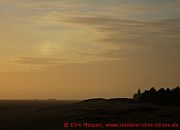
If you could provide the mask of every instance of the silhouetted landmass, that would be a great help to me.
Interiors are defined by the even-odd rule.
[[[85,123],[83,122],[94,123],[124,123],[128,122],[132,123],[143,123],[148,122],[153,123],[160,122],[169,123],[180,122],[180,106],[164,106],[146,103],[142,103],[136,102],[132,99],[125,99],[115,98],[113,99],[90,99],[83,101],[63,101],[55,100],[57,101],[41,100],[29,100],[25,101],[17,100],[18,101],[2,100],[0,102],[0,130],[60,130],[64,128],[64,123],[78,122]],[[80,128],[73,128],[78,130]],[[69,127],[64,129],[70,129]],[[114,129],[120,129],[119,127]],[[112,127],[108,129],[113,129]]]
[[[112,98],[108,99],[102,98],[91,98],[93,99],[89,99],[79,102],[84,104],[87,103],[85,104],[98,103],[133,103],[136,101],[134,99],[126,98]]]
[[[142,94],[139,88],[138,93],[135,93],[133,98],[138,102],[142,102],[153,103],[161,105],[180,105],[180,88],[178,87],[171,89],[167,88],[167,89],[162,88],[158,90],[157,90],[153,87],[149,90],[145,90]]]
[[[172,89],[161,89],[157,90],[152,88],[141,93],[140,88],[133,98],[113,98],[109,99],[99,98],[88,99],[83,101],[71,101],[49,100],[0,100],[0,130],[51,130],[72,129],[70,128],[64,128],[64,123],[72,123],[70,122],[83,123],[137,123],[180,123],[180,116],[179,95],[179,87]],[[113,128],[116,129],[124,129],[122,128]],[[143,128],[140,130],[147,129],[148,128]],[[78,128],[71,128],[74,129],[80,129]],[[107,129],[113,129],[112,127]],[[134,128],[130,128],[131,130]],[[138,130],[141,128],[137,128]]]

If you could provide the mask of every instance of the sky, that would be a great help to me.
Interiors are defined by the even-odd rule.
[[[60,99],[82,99],[98,97],[108,98],[121,97],[131,97],[140,88],[143,90],[152,87],[159,88],[164,87],[168,87],[172,88],[180,85],[180,0],[0,0],[0,99],[32,99],[36,98],[41,99],[53,98]]]

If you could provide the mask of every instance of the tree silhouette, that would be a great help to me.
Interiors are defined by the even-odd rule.
[[[167,88],[166,91],[164,88],[160,88],[160,89],[156,91],[157,90],[153,87],[149,89],[151,90],[146,90],[142,93],[135,93],[133,98],[137,101],[140,102],[145,102],[158,104],[163,105],[180,105],[180,102],[178,102],[180,99],[180,89],[178,85],[176,88],[171,89]],[[139,89],[138,92],[140,92]]]

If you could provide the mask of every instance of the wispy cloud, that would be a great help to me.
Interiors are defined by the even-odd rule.
[[[143,0],[145,1],[117,0],[110,1],[108,0],[62,0],[15,0],[13,5],[11,0],[1,1],[2,11],[0,14],[4,19],[0,21],[2,28],[0,33],[12,38],[14,42],[5,37],[1,38],[1,42],[6,44],[0,45],[3,50],[8,52],[9,48],[3,47],[9,45],[15,51],[8,56],[14,56],[18,58],[12,62],[27,65],[32,65],[36,66],[41,65],[55,65],[62,62],[67,63],[86,63],[92,61],[96,61],[130,59],[136,57],[136,59],[151,55],[153,51],[154,56],[158,57],[162,54],[171,55],[171,54],[180,56],[179,51],[180,47],[179,43],[180,39],[180,16],[177,10],[179,7],[178,0],[166,1],[168,0],[156,1]],[[22,55],[30,55],[31,57],[18,57]],[[54,59],[54,57],[60,57],[63,59]],[[39,58],[41,57],[50,57],[48,58]],[[142,52],[144,56],[141,56]]]
[[[24,2],[19,4],[19,7],[30,9],[41,10],[43,10],[47,12],[50,11],[55,11],[55,10],[66,12],[64,11],[73,10],[78,10],[80,8],[85,8],[89,7],[89,5],[83,2],[70,1],[62,0],[56,1],[58,0],[44,0],[42,1],[38,1]]]
[[[104,34],[104,36],[98,39],[96,44],[102,44],[107,45],[104,43],[110,43],[108,44],[112,46],[107,49],[101,53],[107,56],[108,55],[117,59],[118,56],[121,57],[120,55],[122,51],[128,53],[133,51],[134,52],[142,51],[147,50],[152,50],[157,49],[157,51],[161,50],[161,52],[163,52],[167,54],[177,52],[178,48],[180,48],[179,42],[180,38],[180,19],[166,19],[150,21],[127,20],[116,18],[107,17],[95,15],[96,16],[88,15],[66,15],[66,17],[59,17],[59,16],[54,14],[54,15],[56,19],[50,19],[52,20],[60,24],[60,23],[69,24],[72,26],[79,26],[81,27],[94,29],[97,32]],[[116,51],[116,50],[120,50],[121,51]],[[96,56],[100,56],[99,54]],[[104,52],[107,51],[107,53]],[[112,54],[109,53],[112,52]],[[93,52],[92,55],[94,55]],[[114,53],[119,53],[117,54]]]
[[[59,64],[66,59],[56,59],[46,58],[32,57],[20,57],[18,58],[12,62],[20,64],[33,65],[55,65]]]

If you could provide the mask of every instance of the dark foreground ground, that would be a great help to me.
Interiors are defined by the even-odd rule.
[[[0,130],[61,130],[62,128],[66,129],[76,129],[91,127],[93,129],[98,129],[94,127],[86,124],[84,127],[83,123],[96,123],[101,124],[104,129],[106,128],[105,123],[119,123],[117,124],[124,123],[180,123],[180,107],[174,106],[161,106],[149,104],[141,103],[136,103],[129,101],[118,100],[114,100],[94,99],[96,100],[78,101],[62,101],[54,100],[48,101],[44,100],[22,100],[16,101],[0,100]],[[116,125],[114,129],[124,129],[126,128],[116,128]],[[178,129],[176,128],[166,128],[169,129]],[[66,127],[68,128],[64,128],[64,122]],[[113,129],[112,127],[107,129]]]

